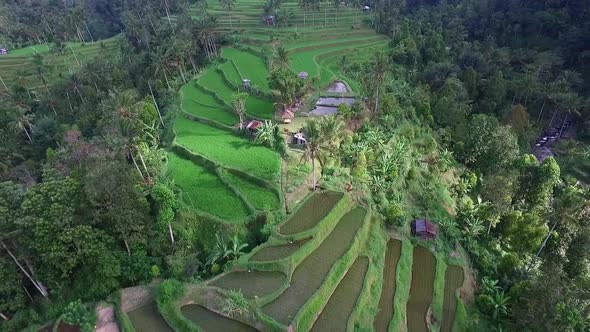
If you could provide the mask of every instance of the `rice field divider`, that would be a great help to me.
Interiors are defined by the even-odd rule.
[[[122,300],[122,294],[121,290],[117,290],[109,297],[110,301],[113,305],[114,309],[114,313],[117,324],[122,332],[135,332],[133,325],[126,312],[122,310],[121,304]]]
[[[213,127],[233,132],[234,128],[218,121],[207,118],[190,113],[186,112],[188,111],[181,110],[182,114],[181,115],[188,119],[192,121],[204,123]]]
[[[284,198],[281,191],[280,186],[278,182],[274,184],[266,180],[260,178],[247,172],[232,167],[226,166],[222,166],[223,170],[233,175],[241,178],[246,181],[248,181],[254,184],[269,190],[276,194],[279,198],[279,209],[281,212],[284,205]]]
[[[431,331],[439,332],[440,330],[443,318],[444,293],[445,289],[445,274],[447,267],[443,257],[435,253],[436,265],[434,284],[433,299],[431,305],[431,313],[434,318],[431,322]]]
[[[467,317],[467,313],[464,302],[460,295],[460,289],[457,289],[455,294],[457,306],[454,322],[453,321],[452,331],[468,331],[467,324],[468,326]]]
[[[364,218],[363,224],[356,234],[352,244],[344,255],[332,267],[322,285],[306,302],[294,317],[292,324],[297,331],[309,331],[337,287],[357,258],[365,245],[369,236],[369,232],[373,223],[372,214],[370,209],[368,209]]]
[[[210,105],[191,98],[182,98],[182,102],[187,101],[188,101],[195,104],[202,106],[214,108],[218,108],[221,106],[219,105]]]
[[[360,254],[369,258],[369,266],[366,274],[364,283],[356,305],[351,315],[348,325],[348,332],[352,332],[355,330],[373,330],[374,320],[379,309],[379,303],[382,291],[383,281],[383,270],[385,262],[386,253],[386,249],[388,238],[383,230],[381,220],[372,220],[372,227],[369,231],[369,238],[366,244],[362,249]]]
[[[213,172],[217,172],[216,169],[220,168],[233,174],[247,179],[248,180],[271,190],[278,190],[276,186],[269,182],[247,172],[233,167],[227,166],[212,160],[201,154],[193,151],[179,143],[174,142],[171,150],[179,155],[184,157],[201,166],[204,167]]]
[[[245,90],[236,84],[229,78],[227,73],[220,68],[216,66],[215,70],[221,74],[224,79],[225,83],[232,88],[235,92],[242,90],[250,95],[256,96],[262,98],[272,100],[273,96],[264,92],[258,88],[254,85],[250,86],[249,90]],[[237,69],[237,67],[231,58],[230,60],[234,67]],[[241,73],[240,76],[242,78]]]
[[[335,204],[331,210],[323,219],[319,220],[315,226],[307,230],[294,234],[286,235],[279,232],[279,228],[288,222],[290,218],[275,227],[272,233],[273,236],[290,241],[295,241],[310,237],[317,237],[319,233],[327,236],[337,224],[341,217],[345,215],[350,210],[352,203],[350,196],[343,194],[341,199]],[[300,203],[296,209],[291,212],[291,215],[294,215],[306,205],[304,203],[311,199],[313,199],[315,194],[312,194],[307,197]]]
[[[394,309],[392,321],[390,322],[388,332],[407,331],[407,304],[410,294],[413,258],[413,245],[409,239],[404,239],[402,242],[401,252],[396,271],[396,290],[393,303]]]
[[[315,227],[305,232],[304,236],[299,236],[300,233],[295,237],[278,236],[278,232],[273,232],[267,243],[256,248],[250,253],[241,257],[238,261],[239,264],[247,269],[263,270],[267,271],[271,270],[282,271],[287,275],[289,282],[296,268],[312,253],[320,246],[325,239],[332,231],[340,220],[351,209],[350,199],[346,198],[339,201],[325,218],[320,221]],[[250,258],[267,246],[285,244],[289,242],[303,239],[310,238],[301,248],[289,256],[275,261],[267,261],[263,262],[255,261],[250,261]],[[262,303],[261,307],[271,302],[274,298]]]
[[[222,183],[232,191],[235,195],[239,197],[246,206],[248,209],[251,215],[257,214],[257,210],[251,202],[245,197],[243,193],[239,190],[224,177],[222,167],[216,167],[215,169],[215,173]]]

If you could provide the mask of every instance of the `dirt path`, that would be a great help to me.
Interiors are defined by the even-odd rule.
[[[118,332],[120,331],[117,324],[115,319],[114,310],[113,306],[104,307],[100,306],[96,309],[97,316],[98,318],[96,324],[95,332]]]

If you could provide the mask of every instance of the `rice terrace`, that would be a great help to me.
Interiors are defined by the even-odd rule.
[[[444,332],[497,331],[590,331],[589,267],[590,203],[590,6],[585,1],[417,0],[214,0],[60,1],[30,0],[0,2],[0,223],[0,331],[159,332],[307,331]]]

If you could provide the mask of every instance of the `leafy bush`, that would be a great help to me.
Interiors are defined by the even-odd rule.
[[[96,317],[92,310],[90,310],[83,304],[82,304],[81,300],[76,300],[78,301],[71,302],[65,307],[64,312],[62,316],[62,321],[69,325],[75,326],[79,326],[82,332],[89,332],[94,331],[94,324]]]
[[[387,209],[385,217],[386,224],[390,226],[394,225],[398,227],[403,227],[405,223],[405,215],[403,210],[400,204],[398,203],[390,203],[388,208]]]
[[[173,279],[169,279],[162,282],[159,287],[157,293],[157,299],[158,305],[164,305],[169,304],[182,296],[184,292],[184,287],[182,283]]]
[[[250,312],[249,303],[247,299],[244,296],[241,291],[229,291],[227,297],[224,302],[223,309],[224,313],[231,317],[237,318],[245,315]]]

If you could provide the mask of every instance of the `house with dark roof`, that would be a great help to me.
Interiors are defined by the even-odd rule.
[[[438,233],[437,228],[432,222],[424,219],[418,219],[411,222],[411,233],[415,236],[419,236],[424,239],[435,239]]]

